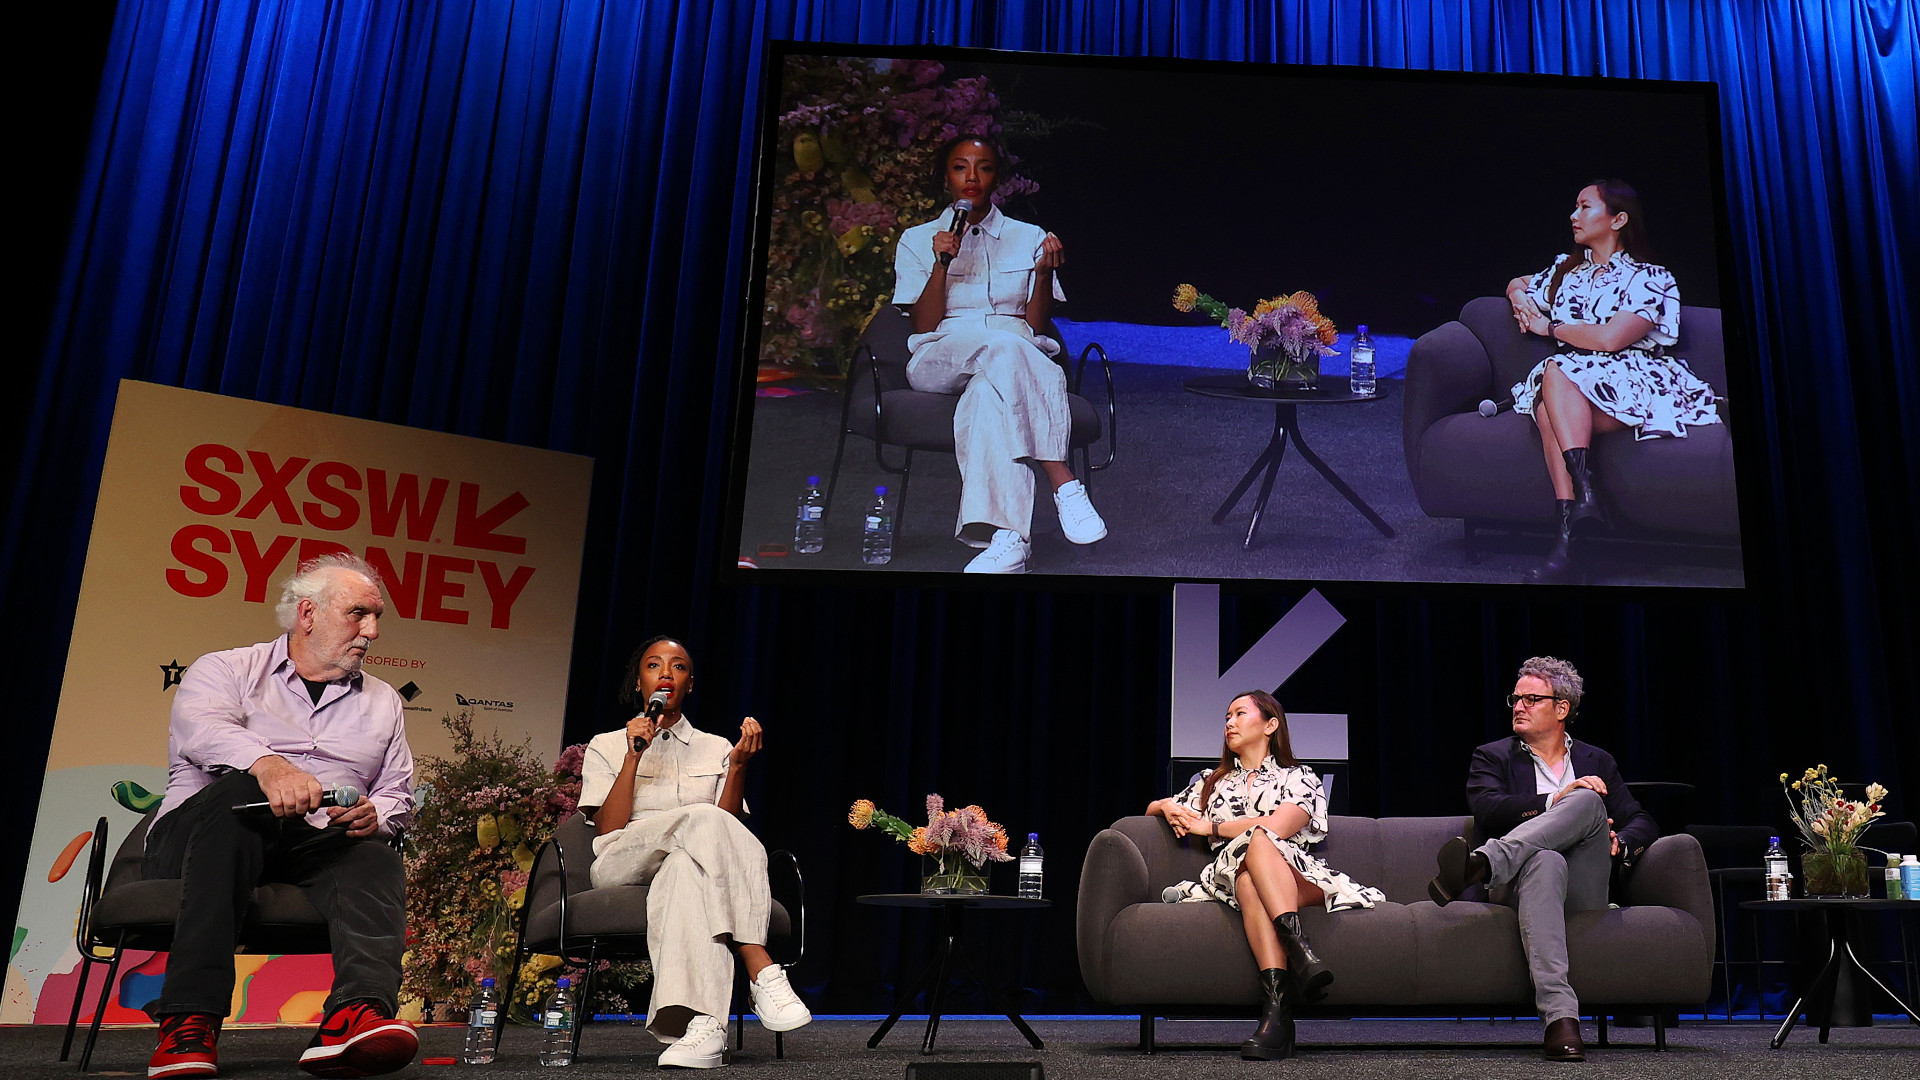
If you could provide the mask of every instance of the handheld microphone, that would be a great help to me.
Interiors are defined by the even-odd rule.
[[[967,218],[974,208],[972,201],[965,198],[958,198],[953,204],[953,218],[947,231],[957,234],[961,234]],[[954,257],[951,253],[941,253],[941,262],[943,266],[950,264]]]
[[[360,791],[352,785],[340,785],[326,789],[318,806],[325,808],[334,806],[351,807],[358,804],[363,797]],[[272,809],[269,801],[259,802],[233,805],[231,809],[236,812]]]
[[[656,689],[649,697],[643,714],[649,719],[657,719],[662,715],[671,697],[671,687],[663,687]],[[633,748],[636,753],[644,752],[649,741],[634,735],[633,740]]]
[[[1499,412],[1512,406],[1514,398],[1506,397],[1497,402],[1491,399],[1484,399],[1478,404],[1477,411],[1482,417],[1489,418],[1496,416]]]

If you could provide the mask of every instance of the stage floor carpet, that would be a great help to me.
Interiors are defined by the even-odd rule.
[[[908,1017],[876,1051],[864,1047],[876,1020],[822,1020],[787,1036],[785,1061],[773,1059],[773,1036],[749,1022],[745,1046],[717,1076],[758,1076],[813,1080],[902,1080],[909,1062],[1043,1062],[1047,1080],[1086,1078],[1219,1078],[1254,1074],[1335,1080],[1378,1077],[1532,1078],[1547,1074],[1600,1078],[1675,1078],[1681,1080],[1754,1077],[1889,1078],[1913,1075],[1920,1062],[1920,1027],[1881,1020],[1872,1028],[1835,1029],[1825,1047],[1817,1043],[1817,1031],[1798,1026],[1781,1051],[1766,1046],[1778,1022],[1689,1022],[1668,1032],[1668,1053],[1653,1050],[1651,1028],[1612,1028],[1613,1048],[1594,1049],[1595,1026],[1582,1025],[1590,1049],[1585,1067],[1556,1067],[1540,1060],[1537,1021],[1303,1021],[1300,1026],[1302,1053],[1290,1062],[1241,1062],[1234,1049],[1252,1026],[1247,1021],[1160,1023],[1161,1052],[1149,1057],[1135,1051],[1136,1019],[1035,1020],[1046,1049],[1034,1052],[1004,1019],[943,1019],[936,1054],[925,1058],[917,1051],[925,1021]],[[510,1028],[496,1064],[478,1067],[413,1065],[399,1075],[430,1080],[467,1075],[500,1078],[617,1077],[654,1073],[659,1046],[636,1025],[603,1021],[583,1033],[581,1061],[563,1070],[537,1064],[538,1031]],[[294,1064],[311,1031],[304,1028],[240,1028],[222,1033],[221,1077],[301,1077]],[[57,1063],[61,1028],[20,1026],[0,1029],[0,1077],[76,1076],[73,1063]],[[103,1030],[92,1076],[143,1076],[153,1037],[151,1026]],[[423,1056],[458,1055],[465,1029],[441,1024],[423,1029]]]

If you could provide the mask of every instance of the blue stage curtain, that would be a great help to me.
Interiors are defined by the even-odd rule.
[[[1163,784],[1166,602],[1162,596],[855,591],[833,606],[805,588],[722,589],[715,582],[725,427],[738,349],[757,82],[764,42],[780,38],[1407,68],[1708,80],[1719,84],[1729,206],[1758,375],[1735,404],[1745,440],[1768,447],[1746,522],[1758,545],[1749,596],[1723,600],[1544,602],[1362,598],[1347,605],[1363,633],[1335,701],[1357,719],[1355,795],[1370,812],[1437,812],[1458,807],[1458,769],[1433,777],[1420,761],[1459,761],[1481,731],[1408,722],[1437,715],[1479,717],[1521,657],[1548,647],[1611,658],[1628,754],[1664,777],[1697,777],[1725,816],[1778,820],[1767,776],[1819,759],[1897,790],[1920,781],[1911,688],[1920,522],[1920,200],[1916,4],[1910,0],[1765,0],[1736,4],[1616,0],[1299,0],[1266,4],[1235,0],[838,0],[453,0],[400,4],[310,0],[124,0],[112,30],[65,265],[32,268],[61,280],[39,361],[16,379],[32,402],[1,548],[5,610],[33,615],[32,637],[17,644],[14,716],[28,758],[50,729],[117,379],[125,377],[594,455],[597,465],[572,683],[575,738],[608,723],[611,673],[643,632],[673,627],[734,669],[710,714],[774,701],[793,719],[812,715],[803,692],[865,655],[877,676],[834,719],[831,746],[869,740],[875,799],[903,811],[947,774],[1053,808],[1063,840],[1084,836]],[[1017,652],[994,696],[996,724],[1024,731],[984,750],[958,742],[972,687],[1006,647]],[[1091,706],[1112,710],[1115,746],[1080,757],[1088,732],[1047,716]],[[1007,752],[1103,773],[1069,782],[1027,765],[989,782]],[[1072,983],[1071,958],[1056,945],[1028,984]],[[1121,665],[1091,697],[1076,663]],[[1064,842],[1051,870],[1066,889],[1079,856]],[[945,737],[914,738],[887,723],[904,717]],[[1084,625],[1112,628],[1118,639],[1078,645]]]

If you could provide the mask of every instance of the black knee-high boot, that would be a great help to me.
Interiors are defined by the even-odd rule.
[[[1576,534],[1583,535],[1604,530],[1608,524],[1604,509],[1600,505],[1587,458],[1589,450],[1583,447],[1563,451],[1562,455],[1572,482],[1574,496],[1570,524]]]
[[[1296,1029],[1293,1017],[1294,985],[1291,972],[1283,968],[1271,968],[1260,971],[1263,1000],[1262,1017],[1253,1035],[1241,1044],[1241,1057],[1250,1060],[1278,1060],[1292,1057],[1295,1051]]]
[[[1316,1002],[1325,996],[1327,987],[1334,981],[1334,976],[1309,943],[1301,928],[1300,918],[1297,912],[1286,912],[1275,917],[1274,923],[1282,945],[1287,954],[1299,1000],[1303,1003]]]
[[[1574,575],[1573,556],[1572,552],[1573,532],[1571,520],[1576,502],[1570,500],[1556,500],[1556,536],[1543,564],[1528,572],[1528,581],[1535,583],[1556,583],[1571,580]]]

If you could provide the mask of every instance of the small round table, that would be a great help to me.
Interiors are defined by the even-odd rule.
[[[1782,1047],[1804,1006],[1824,1016],[1818,1040],[1824,1045],[1828,1040],[1835,989],[1844,968],[1851,966],[1856,977],[1862,976],[1883,992],[1916,1024],[1920,1024],[1920,1015],[1873,974],[1855,955],[1847,938],[1846,915],[1851,912],[1889,911],[1920,914],[1920,901],[1855,898],[1802,898],[1798,899],[1743,901],[1740,906],[1752,911],[1782,913],[1808,911],[1820,911],[1830,936],[1830,953],[1825,965],[1804,993],[1787,1011],[1786,1018],[1769,1045],[1775,1049]]]
[[[934,958],[916,980],[896,1001],[895,1009],[868,1041],[868,1048],[876,1048],[918,995],[927,992],[928,1021],[921,1048],[923,1054],[932,1054],[941,1015],[941,1002],[950,969],[956,963],[982,988],[993,1008],[1004,1013],[1035,1049],[1044,1049],[1042,1041],[999,991],[978,977],[961,945],[962,914],[969,909],[1034,911],[1052,906],[1049,900],[987,894],[940,894],[902,893],[858,895],[858,904],[939,911],[940,915],[940,944]]]
[[[1300,434],[1297,406],[1356,404],[1380,400],[1383,394],[1362,395],[1351,392],[1348,377],[1321,376],[1316,390],[1267,390],[1249,386],[1243,373],[1196,377],[1183,381],[1185,391],[1207,397],[1273,405],[1274,423],[1268,443],[1211,518],[1215,525],[1221,525],[1249,488],[1262,469],[1266,470],[1243,544],[1243,551],[1252,545],[1273,487],[1275,475],[1289,443],[1386,538],[1395,537],[1395,530],[1304,442]]]

